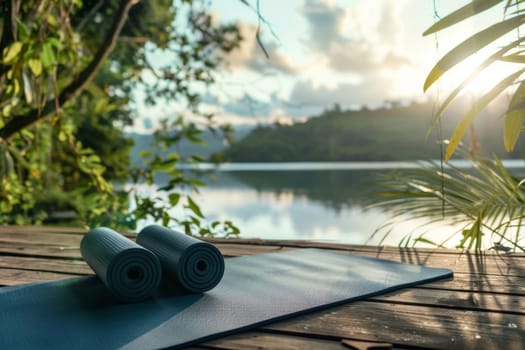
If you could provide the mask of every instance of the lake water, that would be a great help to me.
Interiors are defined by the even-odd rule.
[[[381,231],[374,237],[370,237],[380,226],[393,219],[388,213],[376,208],[371,208],[371,204],[380,199],[376,194],[378,190],[376,182],[379,174],[396,169],[414,167],[414,162],[372,162],[370,163],[257,163],[227,164],[215,173],[216,181],[208,181],[208,186],[202,188],[196,197],[204,214],[211,220],[231,220],[241,229],[241,237],[255,237],[265,239],[295,239],[357,244],[378,244],[386,231]],[[396,219],[391,232],[383,243],[389,245],[397,245],[405,235],[411,234],[415,237],[425,231],[429,239],[440,241],[459,229],[443,221],[425,229],[418,226],[422,223],[403,217]],[[505,164],[511,168],[523,168],[523,161],[510,161]],[[141,190],[147,193],[154,193],[156,188],[146,186]],[[141,222],[139,229],[152,222]],[[460,162],[454,165],[465,166],[469,164]],[[449,245],[453,246],[458,242],[455,240]]]

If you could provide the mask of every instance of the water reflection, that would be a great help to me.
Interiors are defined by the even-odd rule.
[[[203,190],[200,196],[202,206],[211,219],[232,220],[241,228],[242,237],[257,237],[269,239],[306,239],[343,241],[351,243],[363,243],[374,230],[378,221],[387,219],[387,215],[377,210],[365,210],[362,206],[352,205],[339,205],[337,210],[318,201],[312,201],[307,196],[288,191],[273,192],[265,190],[246,189],[223,189],[211,187]]]
[[[383,172],[388,170],[322,170],[290,171],[277,170],[273,171],[246,171],[218,172],[214,174],[215,181],[207,181],[208,185],[197,196],[202,209],[210,220],[231,220],[241,229],[241,237],[257,237],[265,239],[301,239],[358,244],[377,244],[383,236],[383,232],[372,239],[369,238],[377,228],[391,218],[389,214],[377,209],[369,209],[369,205],[378,199],[377,177]],[[414,231],[417,235],[423,231],[416,228],[418,224],[403,218],[398,218],[391,233],[383,243],[390,245],[397,245],[403,236]],[[429,237],[440,241],[455,229],[442,223],[435,226]],[[154,193],[155,189],[151,186],[144,186],[145,193]],[[142,222],[141,227],[152,222]]]
[[[210,183],[211,187],[230,187],[238,188],[242,187],[249,188],[262,193],[267,192],[276,194],[287,193],[294,196],[304,197],[303,200],[317,202],[333,210],[340,211],[346,206],[352,205],[364,208],[378,199],[377,194],[378,190],[377,181],[378,175],[386,170],[324,170],[322,171],[265,171],[219,172],[216,183]]]

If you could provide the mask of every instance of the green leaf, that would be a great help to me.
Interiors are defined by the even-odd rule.
[[[190,196],[187,197],[188,201],[187,208],[188,208],[199,217],[202,218],[204,218],[204,216],[201,211],[199,206],[194,202]]]
[[[521,63],[519,64],[525,63],[525,55],[519,53],[523,53],[523,51],[519,51],[521,52],[512,53],[514,54],[504,56],[499,59],[502,61],[514,63]]]
[[[99,114],[107,112],[107,108],[109,101],[109,99],[107,98],[100,98],[95,105],[94,112],[97,114]]]
[[[479,250],[481,247],[481,238],[482,234],[481,230],[482,214],[480,213],[474,224],[469,231],[469,235],[468,237],[470,240],[468,248],[470,250],[472,247],[475,242],[476,244],[476,250]]]
[[[7,85],[5,92],[11,96],[15,96],[19,94],[20,90],[20,83],[18,79],[14,79],[11,84]]]
[[[47,17],[47,21],[51,26],[56,27],[58,23],[58,22],[54,15],[53,14],[49,14]]]
[[[59,141],[64,142],[67,140],[67,134],[62,130],[60,130],[58,136]]]
[[[513,150],[518,139],[521,131],[521,127],[525,120],[525,110],[523,107],[519,108],[515,108],[518,106],[525,100],[525,82],[521,82],[519,86],[516,90],[512,98],[507,111],[504,117],[504,142],[505,148],[507,152],[511,152]]]
[[[186,134],[186,138],[192,143],[198,145],[206,146],[207,144],[204,140],[199,137],[199,135],[202,133],[199,131],[193,131]]]
[[[154,166],[154,170],[161,172],[169,172],[176,168],[177,160],[175,159],[167,159],[155,163]]]
[[[0,204],[0,213],[7,213],[11,212],[11,205],[5,201],[1,201]]]
[[[162,213],[162,225],[164,226],[168,226],[170,219],[170,217],[168,213],[167,212],[163,212],[165,213]]]
[[[21,21],[18,19],[16,19],[17,24],[18,28],[18,40],[22,42],[26,42],[30,35],[30,33],[28,27]]]
[[[240,233],[240,232],[239,228],[232,223],[232,221],[228,221],[230,220],[224,222],[224,228],[226,232],[227,230],[226,234],[227,236],[232,235],[239,235]]]
[[[47,42],[52,46],[56,47],[57,49],[61,49],[63,48],[63,44],[59,39],[54,37],[51,37],[47,39]]]
[[[484,11],[496,5],[503,0],[473,0],[472,2],[462,7],[446,16],[435,23],[423,33],[423,37],[424,36],[431,34],[446,28],[462,21],[468,18]]]
[[[6,117],[9,117],[14,106],[13,104],[6,104],[2,109],[2,115]],[[3,127],[4,123],[1,117],[0,119],[0,128]]]
[[[451,50],[446,55],[442,57],[432,69],[425,81],[423,89],[425,91],[446,72],[451,68],[495,40],[511,30],[520,26],[525,20],[525,15],[520,15],[500,22],[489,27],[473,35]]]
[[[33,58],[29,59],[27,63],[31,71],[35,77],[39,77],[42,72],[42,65],[41,61],[37,59],[36,59]]]
[[[206,159],[202,156],[197,154],[194,154],[190,156],[189,159],[190,162],[202,162]]]
[[[172,152],[170,153],[166,156],[166,157],[167,160],[171,161],[175,161],[175,162],[179,160],[180,160],[180,155],[176,152]]]
[[[200,221],[197,217],[193,216],[190,216],[190,220],[195,226],[200,227]]]
[[[94,83],[92,82],[86,86],[86,90],[90,92],[94,97],[101,98],[102,98],[106,96],[106,94],[103,89],[102,89],[97,85]]]
[[[56,61],[54,52],[52,47],[52,43],[47,42],[43,44],[42,48],[41,59],[42,65],[46,68],[48,68],[54,65],[55,61]]]
[[[482,110],[497,96],[514,82],[525,70],[525,69],[522,69],[510,75],[501,81],[492,89],[478,99],[458,124],[451,137],[448,145],[446,151],[445,159],[448,161],[458,146],[466,131],[479,113]]]
[[[152,156],[153,154],[153,152],[148,150],[143,150],[139,152],[139,156],[142,158],[147,158]]]
[[[187,178],[186,181],[187,184],[193,185],[198,187],[202,187],[206,185],[205,182],[202,181],[195,178]]]
[[[417,242],[429,244],[437,247],[440,245],[431,240],[421,236],[414,240],[414,243],[419,243]]]
[[[178,203],[180,199],[180,194],[178,193],[170,193],[168,196],[169,201],[172,206],[176,206]]]
[[[2,63],[7,64],[11,63],[20,53],[23,47],[22,43],[17,41],[13,43],[4,49]]]

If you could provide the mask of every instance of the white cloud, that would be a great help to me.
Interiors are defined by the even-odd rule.
[[[409,64],[410,60],[401,54],[399,47],[403,30],[403,23],[400,19],[405,1],[393,0],[386,0],[363,3],[359,6],[348,9],[339,6],[330,0],[306,0],[302,9],[303,14],[308,22],[309,36],[307,44],[313,50],[324,55],[328,58],[330,67],[338,71],[365,74],[369,71],[398,69],[402,64]]]
[[[302,11],[308,23],[309,33],[309,39],[308,44],[311,49],[325,52],[329,51],[331,42],[345,40],[341,35],[344,19],[348,13],[345,9],[336,6],[332,0],[306,0],[303,7]]]
[[[294,87],[290,96],[290,102],[298,105],[307,106],[321,106],[328,107],[332,106],[336,103],[346,107],[355,107],[363,105],[375,105],[383,103],[387,100],[400,98],[405,96],[399,96],[397,89],[397,79],[394,75],[390,77],[377,74],[371,74],[359,84],[345,83],[341,83],[335,87],[319,86],[315,86],[312,81],[298,81]]]
[[[381,16],[378,24],[377,29],[380,34],[380,40],[386,44],[390,48],[396,48],[400,45],[403,29],[403,23],[401,20],[403,13],[403,8],[405,5],[405,1],[401,0],[383,0],[383,5],[381,11]]]
[[[239,47],[225,56],[228,67],[233,70],[244,69],[248,69],[262,73],[272,69],[285,74],[295,74],[298,70],[293,64],[290,59],[279,51],[278,45],[273,42],[262,41],[263,46],[270,58],[266,57],[256,38],[257,34],[257,26],[240,22],[238,23],[243,39]]]

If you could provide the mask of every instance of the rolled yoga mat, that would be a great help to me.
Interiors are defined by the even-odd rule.
[[[0,349],[52,349],[56,350],[107,349],[142,349],[178,348],[249,329],[303,313],[373,296],[401,288],[452,276],[452,272],[447,269],[431,268],[379,259],[338,253],[317,249],[302,249],[280,253],[263,254],[226,259],[226,267],[223,279],[217,287],[206,293],[181,295],[165,294],[155,294],[153,298],[140,303],[126,304],[113,302],[107,289],[95,276],[0,288]]]
[[[184,234],[158,225],[150,225],[141,230],[137,237],[137,243],[150,250],[158,256],[164,271],[164,277],[175,281],[179,284],[186,290],[193,293],[199,293],[208,291],[215,287],[220,281],[224,273],[224,259],[221,253],[215,246]]]
[[[123,302],[138,302],[150,297],[159,285],[161,278],[162,270],[158,258],[151,252],[109,228],[101,227],[90,230],[83,238],[80,245],[81,255],[101,280],[117,299]]]

